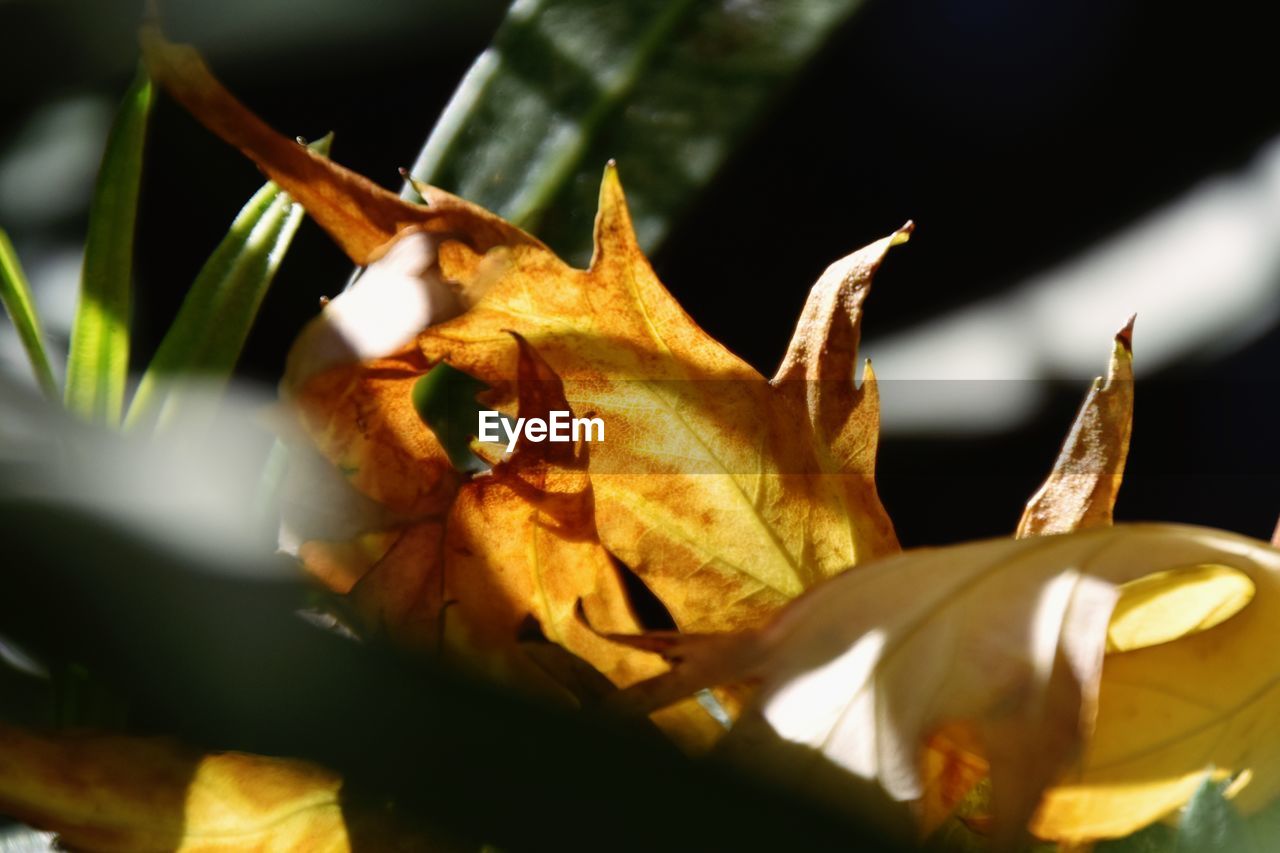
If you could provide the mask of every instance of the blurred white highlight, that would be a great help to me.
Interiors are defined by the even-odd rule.
[[[436,236],[416,230],[405,234],[392,243],[385,255],[370,265],[349,288],[329,302],[318,317],[305,328],[291,350],[286,370],[285,387],[295,387],[311,375],[336,365],[386,356],[408,344],[428,325],[459,313],[457,298],[443,281],[436,263]]]
[[[1028,380],[1068,378],[1084,381],[1103,372],[1112,337],[1130,315],[1137,312],[1136,363],[1146,373],[1181,359],[1232,351],[1274,327],[1280,314],[1280,143],[1278,139],[1264,149],[1249,168],[1238,175],[1209,179],[1183,197],[1058,268],[1034,276],[1007,292],[893,336],[868,340],[865,348],[881,381],[883,429],[891,433],[985,433],[1013,428],[1036,411],[1042,389],[1035,381],[945,382],[918,383],[898,380]]]
[[[226,390],[220,383],[209,386],[204,405],[190,406],[191,422],[181,421],[171,430],[152,436],[125,435],[79,423],[29,390],[16,386],[0,375],[0,497],[74,508],[119,526],[196,566],[216,566],[260,577],[265,567],[273,577],[296,577],[297,569],[290,563],[263,560],[274,549],[275,517],[261,508],[258,500],[266,458],[275,437],[265,423],[264,411],[276,403],[269,389],[237,384]],[[199,396],[198,387],[183,388],[189,399]]]

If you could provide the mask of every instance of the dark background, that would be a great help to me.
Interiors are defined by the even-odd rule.
[[[1204,176],[1243,166],[1280,128],[1280,100],[1275,96],[1274,31],[1261,20],[1263,4],[1236,2],[1179,6],[1135,0],[996,0],[871,0],[782,98],[653,259],[665,283],[706,329],[767,374],[777,364],[809,285],[828,262],[912,218],[919,226],[911,245],[888,261],[868,306],[867,333],[881,335],[990,294],[1071,255],[1188,189]],[[336,130],[335,159],[390,186],[397,186],[396,168],[410,163],[466,67],[486,44],[505,10],[500,2],[231,2],[174,5],[173,35],[200,44],[227,85],[279,130],[312,138]],[[1276,365],[1280,364],[1280,334],[1274,331],[1227,356],[1192,357],[1158,375],[1142,371],[1138,328],[1140,382],[1133,449],[1118,516],[1211,524],[1266,538],[1280,509]],[[885,439],[878,480],[904,544],[939,543],[1010,532],[1024,502],[1046,474],[1086,385],[1055,385],[1051,404],[1015,432],[976,438]],[[152,125],[139,230],[138,364],[150,356],[199,266],[261,179],[251,165],[162,98]],[[133,70],[135,2],[9,2],[0,6],[6,48],[0,55],[0,146],[47,99],[81,91],[118,97]],[[295,331],[346,280],[350,265],[313,224],[305,223],[284,265],[242,362],[245,375],[274,382]],[[51,227],[75,240],[84,232],[83,214],[63,218]]]

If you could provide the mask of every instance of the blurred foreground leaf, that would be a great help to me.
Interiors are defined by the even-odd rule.
[[[349,808],[348,791],[361,791],[364,802],[393,803],[397,814],[474,842],[510,849],[600,850],[719,849],[896,850],[849,820],[713,762],[688,760],[660,740],[593,715],[563,712],[368,643],[355,643],[312,626],[295,616],[302,591],[297,587],[246,580],[253,568],[211,553],[197,559],[171,551],[83,513],[47,504],[0,499],[0,531],[16,559],[0,563],[0,625],[45,659],[75,658],[110,680],[152,730],[170,732],[198,749],[296,756],[328,767],[343,776],[343,809],[355,849],[388,849],[364,837]]]
[[[1249,841],[1244,820],[1223,794],[1229,782],[1206,778],[1187,803],[1180,822],[1175,848],[1176,853],[1252,853],[1253,849]]]
[[[58,387],[44,346],[43,333],[33,300],[30,287],[8,235],[0,228],[0,298],[17,331],[28,357],[37,381],[44,393],[52,400],[58,397]]]
[[[67,371],[65,398],[68,409],[93,422],[117,425],[121,416],[129,358],[129,315],[131,307],[132,252],[145,136],[152,98],[152,86],[145,72],[140,71],[124,98],[110,132],[91,204],[79,302],[72,332]]]
[[[514,3],[491,48],[477,59],[434,128],[411,173],[417,178],[457,193],[538,235],[569,261],[582,265],[591,253],[590,226],[600,168],[615,158],[627,175],[631,205],[642,248],[651,252],[662,240],[679,211],[707,183],[764,108],[844,20],[861,5],[860,0],[759,0],[731,4],[654,0],[623,4],[602,4],[588,0],[537,0]]]
[[[169,850],[196,848],[203,850],[284,849],[349,850],[339,793],[342,780],[328,770],[299,762],[233,753],[201,755],[168,739],[79,734],[41,735],[0,723],[0,809],[42,829],[58,832],[60,844],[74,849],[100,851]]]
[[[229,378],[242,350],[263,299],[301,222],[304,210],[271,181],[262,187],[239,212],[229,231],[199,273],[139,385],[126,421],[132,427],[148,422],[163,425],[181,403],[181,392],[172,385],[174,379],[198,380],[204,383],[223,383]],[[331,134],[311,146],[313,150],[327,155]]]

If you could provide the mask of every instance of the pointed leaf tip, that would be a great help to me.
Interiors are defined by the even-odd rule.
[[[603,170],[600,193],[600,203],[603,208],[605,198],[624,197],[618,166],[615,161],[610,159]]]
[[[643,258],[634,230],[630,213],[615,161],[609,160],[602,175],[594,233],[594,252],[591,262],[592,269],[602,262],[627,263],[628,259]]]
[[[909,221],[898,230],[832,263],[812,287],[782,363],[771,381],[776,385],[786,381],[822,379],[847,382],[855,371],[861,328],[862,304],[870,289],[872,281],[889,249],[908,240],[915,225]]]
[[[1137,315],[1134,312],[1129,318],[1123,327],[1117,333],[1115,337],[1116,343],[1123,347],[1127,352],[1132,353],[1132,349],[1133,331]]]
[[[1080,409],[1049,476],[1027,505],[1016,533],[1018,537],[1053,534],[1112,524],[1114,504],[1122,481],[1131,436],[1134,399],[1132,360],[1132,317],[1117,334],[1106,376],[1095,379]]]
[[[865,386],[867,382],[874,382],[876,378],[871,358],[866,358],[864,361],[864,366],[862,375],[861,384]]]
[[[140,69],[119,107],[111,127],[92,197],[76,313],[72,326],[63,397],[68,410],[96,423],[117,426],[122,412],[128,375],[130,330],[128,320],[132,303],[133,246],[147,127],[154,99],[152,82],[145,69]]]

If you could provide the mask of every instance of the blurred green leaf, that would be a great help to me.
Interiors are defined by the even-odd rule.
[[[138,194],[147,123],[152,101],[152,86],[144,71],[139,72],[122,102],[111,129],[91,204],[79,302],[73,327],[67,369],[65,399],[68,409],[94,423],[119,424],[128,369],[132,258]]]
[[[1261,852],[1280,849],[1280,801],[1276,801],[1246,818],[1246,830],[1252,845],[1252,850]]]
[[[1218,781],[1206,778],[1186,806],[1179,824],[1176,842],[1174,849],[1175,853],[1255,853],[1248,837],[1244,820],[1223,794],[1230,781]]]
[[[436,365],[415,383],[412,394],[413,403],[421,419],[435,434],[456,470],[473,473],[484,469],[488,466],[470,451],[470,441],[477,431],[478,413],[482,408],[477,401],[477,395],[488,388],[485,383],[444,363]]]
[[[139,385],[125,423],[133,429],[145,424],[164,427],[182,404],[182,394],[174,380],[200,380],[203,388],[224,381],[231,375],[264,298],[304,215],[303,209],[273,183],[265,184],[239,212],[221,243],[202,267]],[[332,134],[310,146],[315,150],[327,155]]]
[[[32,297],[30,286],[22,269],[16,252],[6,232],[0,228],[0,298],[18,333],[32,367],[33,372],[43,392],[52,400],[56,400],[59,395],[57,384],[44,345],[42,328]]]
[[[748,0],[731,3],[700,3],[689,0],[647,0],[617,5],[581,0],[521,0],[512,6],[492,45],[470,69],[419,156],[413,175],[485,206],[538,235],[571,262],[583,263],[591,253],[591,230],[601,169],[609,158],[618,160],[641,245],[651,252],[664,237],[676,215],[708,181],[769,102],[861,2],[857,0]]]

